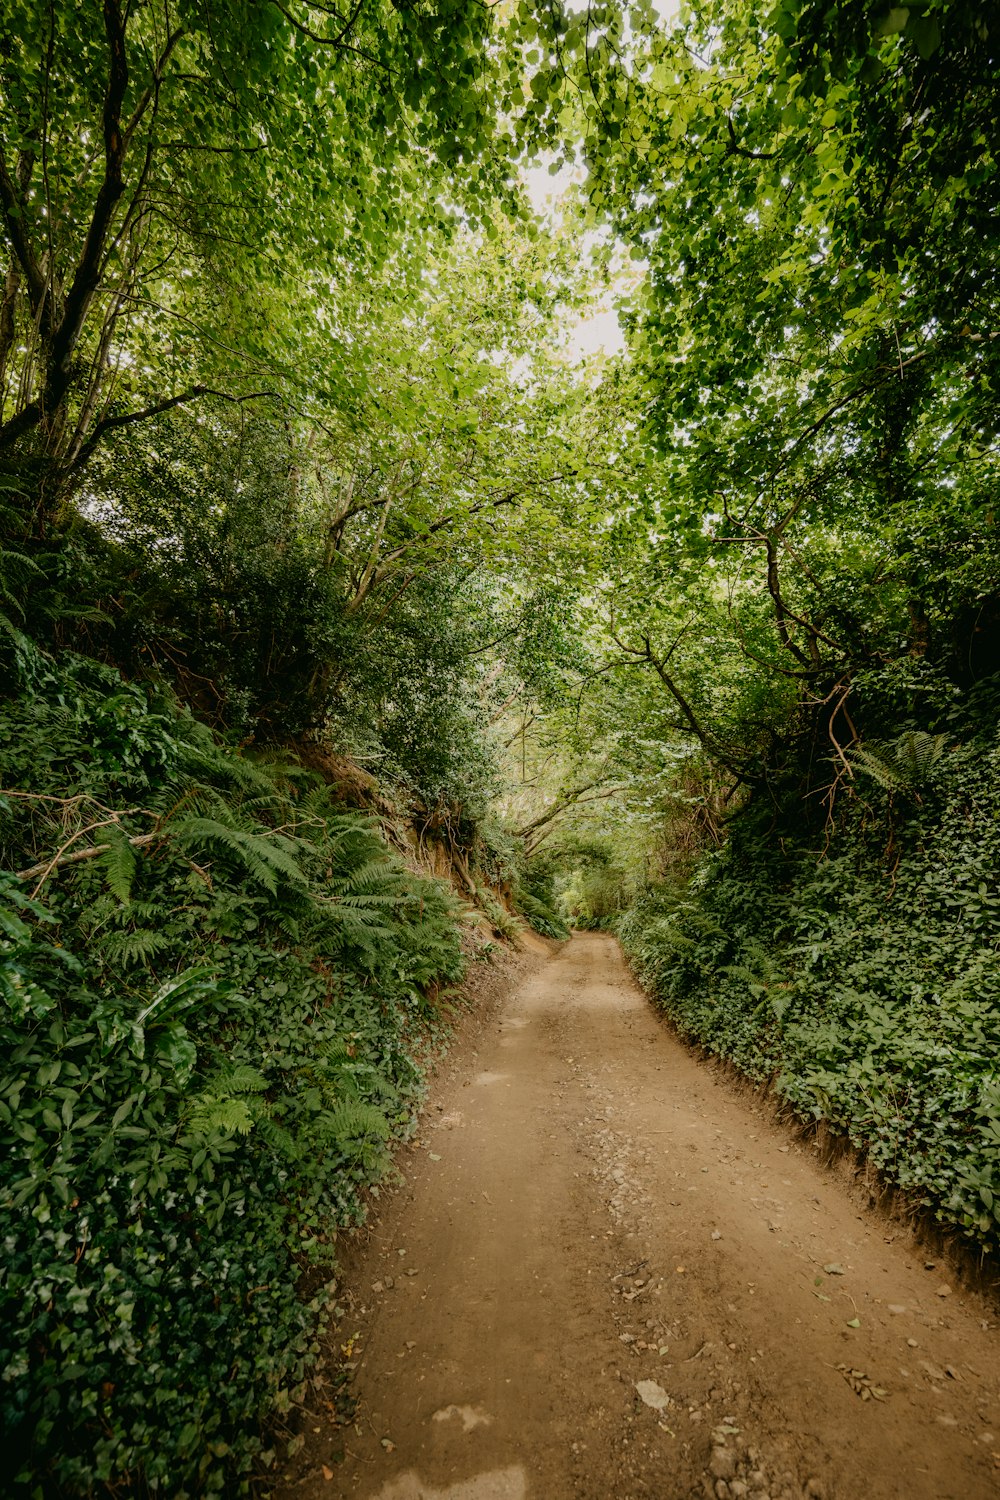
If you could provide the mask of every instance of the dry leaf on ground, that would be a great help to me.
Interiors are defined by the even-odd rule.
[[[873,1383],[870,1377],[866,1374],[845,1364],[839,1364],[835,1367],[840,1371],[851,1388],[862,1400],[885,1400],[889,1394],[886,1389]]]

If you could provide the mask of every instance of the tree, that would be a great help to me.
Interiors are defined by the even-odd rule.
[[[502,66],[521,68],[517,18],[496,33],[489,10],[469,0],[394,5],[386,0],[360,0],[351,10],[293,0],[193,0],[156,7],[105,0],[59,5],[17,0],[7,9],[0,51],[0,200],[8,258],[0,311],[0,455],[39,455],[52,472],[48,493],[56,495],[104,437],[149,416],[210,395],[240,402],[278,401],[297,409],[352,402],[357,375],[344,334],[340,287],[348,273],[376,271],[394,251],[403,267],[423,232],[479,214],[499,197],[512,204],[509,157],[515,131],[502,128],[495,109]]]
[[[633,528],[657,601],[619,639],[623,651],[659,675],[682,717],[722,765],[733,749],[718,672],[704,673],[699,641],[717,628],[743,656],[744,747],[731,769],[745,771],[762,749],[772,765],[804,742],[820,769],[861,731],[847,706],[857,673],[903,657],[935,659],[961,678],[992,625],[1000,568],[988,521],[995,489],[1000,365],[996,146],[1000,69],[996,19],[960,3],[876,12],[852,2],[830,9],[790,2],[767,11],[712,0],[672,28],[650,26],[630,39],[597,21],[583,56],[567,65],[590,169],[587,187],[594,216],[606,215],[649,269],[629,314],[645,440],[660,458],[657,491]],[[684,636],[656,631],[657,612],[690,624]],[[973,606],[980,608],[977,646],[961,638]],[[763,724],[757,717],[766,681],[771,701]],[[699,559],[693,594],[686,574]]]

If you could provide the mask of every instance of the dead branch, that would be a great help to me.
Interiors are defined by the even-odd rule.
[[[67,853],[71,844],[84,834],[109,826],[118,826],[119,818],[111,818],[89,825],[72,836],[50,860],[41,862],[23,871],[16,872],[16,878],[23,881],[39,876],[38,882],[31,893],[32,898],[36,897],[45,881],[55,869],[90,859],[106,852],[111,848],[110,844],[97,845]],[[146,846],[161,837],[161,830],[152,833],[129,837],[126,842],[134,847]]]

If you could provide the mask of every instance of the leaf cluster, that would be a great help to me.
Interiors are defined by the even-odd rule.
[[[754,1080],[771,1080],[804,1120],[824,1119],[858,1146],[883,1173],[941,1220],[992,1251],[1000,1242],[1000,1114],[994,1074],[1000,1012],[1000,897],[996,885],[999,765],[993,716],[988,713],[960,739],[909,729],[887,748],[858,751],[859,792],[841,805],[825,858],[805,838],[795,796],[789,795],[777,830],[746,814],[736,816],[727,848],[706,858],[686,893],[654,887],[623,919],[618,930],[641,979],[686,1033],[732,1061]]]
[[[262,1435],[275,1409],[288,1411],[317,1347],[325,1294],[302,1295],[299,1272],[307,1265],[332,1266],[334,1230],[363,1216],[366,1192],[386,1169],[388,1143],[410,1129],[421,1080],[412,1056],[439,987],[462,972],[455,903],[441,886],[408,873],[363,816],[338,809],[327,788],[288,756],[266,760],[226,750],[164,694],[159,699],[95,662],[65,657],[57,664],[35,652],[35,681],[0,705],[0,837],[3,847],[0,983],[3,1276],[3,1421],[14,1482],[80,1494],[160,1485],[176,1495],[219,1493],[275,1459]]]

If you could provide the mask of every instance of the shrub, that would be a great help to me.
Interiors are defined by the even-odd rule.
[[[292,762],[261,763],[225,749],[177,707],[93,663],[69,657],[58,665],[25,648],[33,676],[0,709],[0,844],[6,869],[0,878],[0,1209],[4,1242],[0,1358],[3,1423],[18,1485],[80,1495],[130,1487],[179,1497],[244,1487],[253,1468],[273,1460],[263,1425],[295,1400],[322,1325],[324,1292],[303,1296],[301,1271],[332,1266],[332,1231],[363,1216],[365,1190],[386,1168],[391,1139],[410,1131],[422,1082],[411,1051],[429,1010],[428,989],[461,974],[455,901],[440,885],[408,874],[362,817],[332,807],[328,791]]]
[[[746,814],[736,818],[728,849],[705,860],[691,888],[681,896],[649,891],[620,922],[621,939],[640,977],[685,1033],[731,1060],[753,1079],[774,1078],[777,1089],[805,1119],[826,1119],[939,1218],[990,1249],[1000,1244],[1000,908],[1000,741],[982,730],[957,740],[908,734],[859,755],[856,794],[842,809],[827,853],[822,855],[786,824],[779,840]]]

